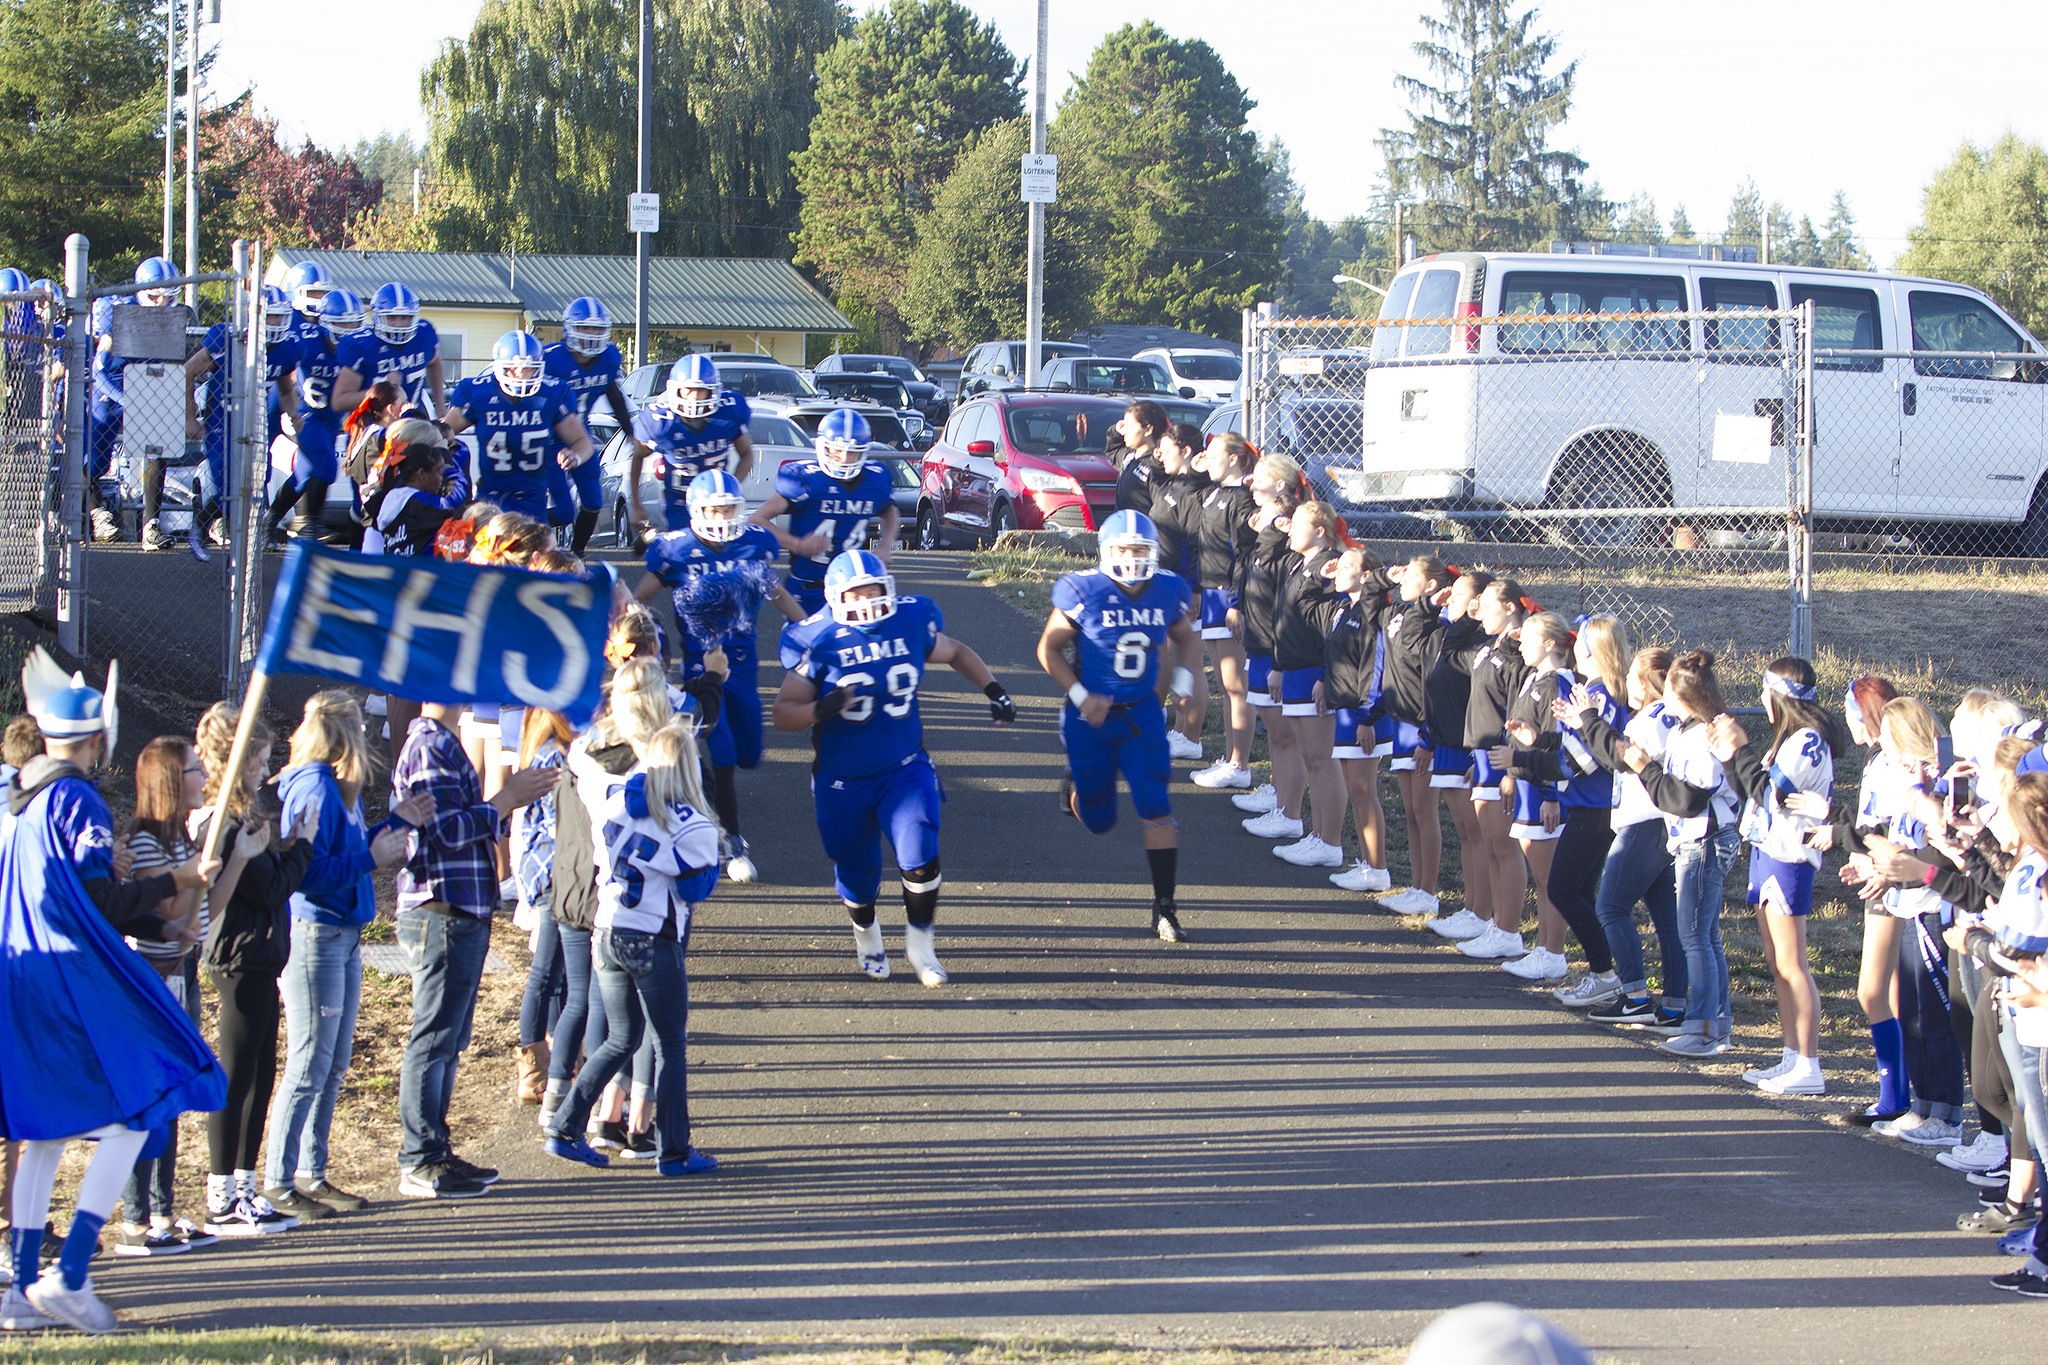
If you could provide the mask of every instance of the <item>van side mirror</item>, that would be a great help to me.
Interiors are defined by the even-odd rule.
[[[1000,378],[1008,378],[1010,375],[1010,370],[1006,365],[999,363],[992,366],[990,372],[994,376]]]
[[[1186,399],[1193,399],[1197,396],[1197,392],[1193,387],[1183,386],[1178,391],[1180,397]]]

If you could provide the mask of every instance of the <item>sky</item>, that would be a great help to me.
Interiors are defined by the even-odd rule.
[[[1708,6],[1665,0],[1545,0],[1538,23],[1558,38],[1560,59],[1579,62],[1575,109],[1552,143],[1582,153],[1609,198],[1649,193],[1666,217],[1682,202],[1698,232],[1717,231],[1738,183],[1753,176],[1764,198],[1821,223],[1834,190],[1846,190],[1866,247],[1881,265],[1903,251],[1927,182],[1965,140],[1986,144],[2007,130],[2048,142],[2048,104],[2038,99],[2040,63],[2048,53],[2048,5],[2007,5],[1943,27],[1924,3],[1888,0],[1719,0]],[[1253,127],[1286,143],[1311,213],[1330,219],[1367,212],[1380,162],[1374,139],[1405,112],[1395,76],[1424,73],[1410,46],[1422,35],[1418,15],[1435,0],[1051,0],[1049,73],[1053,106],[1104,34],[1149,16],[1174,35],[1206,39],[1254,100]],[[390,128],[424,137],[417,76],[445,39],[467,34],[480,0],[351,0],[351,32],[377,35],[346,85],[309,77],[308,56],[332,41],[331,8],[292,0],[225,0],[223,25],[204,34],[220,47],[214,83],[224,93],[253,87],[258,103],[293,135],[341,146]],[[968,0],[1023,57],[1035,51],[1036,0]]]

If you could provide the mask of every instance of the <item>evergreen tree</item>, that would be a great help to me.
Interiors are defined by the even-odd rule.
[[[901,348],[906,334],[898,307],[916,244],[916,226],[973,136],[990,126],[1022,114],[1022,69],[989,22],[982,21],[956,0],[894,0],[870,13],[818,60],[818,115],[811,121],[808,144],[793,160],[802,205],[795,247],[797,263],[813,266],[835,292],[841,307],[871,318],[877,344],[892,351]]]
[[[1020,118],[990,127],[971,142],[938,192],[933,207],[919,218],[900,311],[914,340],[962,347],[995,337],[1021,337],[1025,335],[1028,211],[1019,198],[1018,167],[1030,143],[1028,120]],[[1071,160],[1057,125],[1049,135],[1048,149],[1061,157],[1060,200],[1046,209],[1046,261],[1043,321],[1046,336],[1067,334],[1093,320],[1091,307],[1099,255],[1092,242],[1095,194],[1082,159]]]
[[[1949,164],[1938,171],[1924,193],[1921,221],[1908,233],[1909,246],[1897,268],[1910,273],[1971,284],[1987,292],[2037,336],[2048,335],[2048,240],[2041,227],[2048,218],[2048,149],[2008,132],[1988,148],[1964,143]]]
[[[1831,200],[1829,213],[1822,230],[1819,255],[1821,264],[1838,269],[1867,270],[1871,268],[1871,261],[1862,248],[1856,234],[1854,217],[1844,191],[1838,189]]]
[[[1674,243],[1694,244],[1697,240],[1686,209],[1682,203],[1674,208],[1671,220],[1668,240]]]
[[[1745,180],[1732,198],[1721,238],[1722,244],[1760,247],[1765,217],[1763,202],[1753,180]]]
[[[1519,250],[1548,238],[1577,236],[1605,207],[1582,181],[1588,165],[1578,154],[1549,147],[1550,134],[1569,114],[1577,63],[1552,70],[1558,40],[1535,29],[1536,11],[1513,0],[1443,0],[1441,18],[1424,17],[1425,38],[1413,46],[1435,80],[1404,76],[1396,78],[1411,107],[1407,128],[1382,130],[1381,138],[1391,189],[1398,198],[1419,201],[1417,235],[1428,249]]]
[[[622,253],[632,245],[625,224],[625,196],[636,182],[637,15],[616,0],[485,0],[467,40],[448,42],[421,78],[429,119],[430,165],[454,204],[474,206],[437,225],[436,234],[452,247]],[[656,0],[651,186],[663,196],[663,227],[651,246],[658,254],[779,255],[787,253],[799,203],[790,157],[804,146],[813,112],[816,58],[840,37],[845,14],[835,0]]]
[[[1149,21],[1112,32],[1096,48],[1086,70],[1062,100],[1056,123],[1082,180],[1104,191],[1095,208],[1094,254],[1099,271],[1094,313],[1103,322],[1156,322],[1224,336],[1236,332],[1243,307],[1273,292],[1282,277],[1283,225],[1268,195],[1269,170],[1246,119],[1253,104],[1212,48],[1199,40],[1177,40]],[[1063,158],[1061,195],[1066,200],[1069,165]]]
[[[407,132],[384,131],[372,138],[360,139],[346,153],[365,177],[383,181],[388,193],[405,196],[409,205],[414,168],[424,165],[425,150],[416,144]]]
[[[1666,240],[1662,221],[1654,198],[1646,194],[1639,194],[1630,200],[1617,229],[1618,240],[1634,243],[1658,243]]]

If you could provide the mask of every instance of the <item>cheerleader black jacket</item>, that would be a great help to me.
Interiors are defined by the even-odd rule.
[[[1519,692],[1528,671],[1520,656],[1518,641],[1504,634],[1485,641],[1470,658],[1471,687],[1464,725],[1464,747],[1476,749],[1499,745],[1505,741],[1503,726],[1510,704]]]
[[[1148,455],[1130,455],[1126,460],[1116,484],[1115,501],[1117,510],[1134,510],[1151,515],[1155,488],[1159,480],[1165,477],[1163,467],[1154,456]]]
[[[1274,620],[1273,671],[1282,673],[1325,666],[1325,634],[1341,600],[1322,570],[1339,552],[1333,547],[1322,547],[1294,560],[1279,582]]]
[[[1246,562],[1258,543],[1258,535],[1250,523],[1256,509],[1251,489],[1247,483],[1232,485],[1209,483],[1201,502],[1196,555],[1197,578],[1201,587],[1227,590],[1235,594]]]
[[[1440,615],[1440,627],[1431,637],[1433,648],[1429,658],[1424,685],[1426,717],[1431,735],[1440,744],[1455,748],[1465,748],[1464,731],[1471,690],[1470,663],[1485,642],[1484,628],[1470,616],[1444,622]]]
[[[1178,574],[1193,587],[1200,588],[1196,559],[1202,512],[1202,499],[1210,486],[1208,477],[1197,473],[1167,474],[1162,470],[1152,480],[1150,517],[1158,533],[1160,548],[1160,567]]]
[[[1436,643],[1445,626],[1439,609],[1427,599],[1410,602],[1395,602],[1387,608],[1384,627],[1386,636],[1383,687],[1384,705],[1388,714],[1411,725],[1424,726],[1428,720],[1427,686],[1429,670],[1436,657]]]
[[[1289,547],[1287,530],[1270,526],[1257,533],[1253,551],[1243,560],[1238,590],[1238,602],[1244,625],[1244,645],[1248,655],[1273,655],[1281,585],[1299,563],[1299,559]]]

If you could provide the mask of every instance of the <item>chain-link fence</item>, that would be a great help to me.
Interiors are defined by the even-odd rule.
[[[54,522],[53,469],[61,438],[63,405],[60,342],[61,293],[46,282],[26,292],[0,294],[0,391],[4,391],[4,407],[0,407],[0,613],[47,612],[52,604]]]

